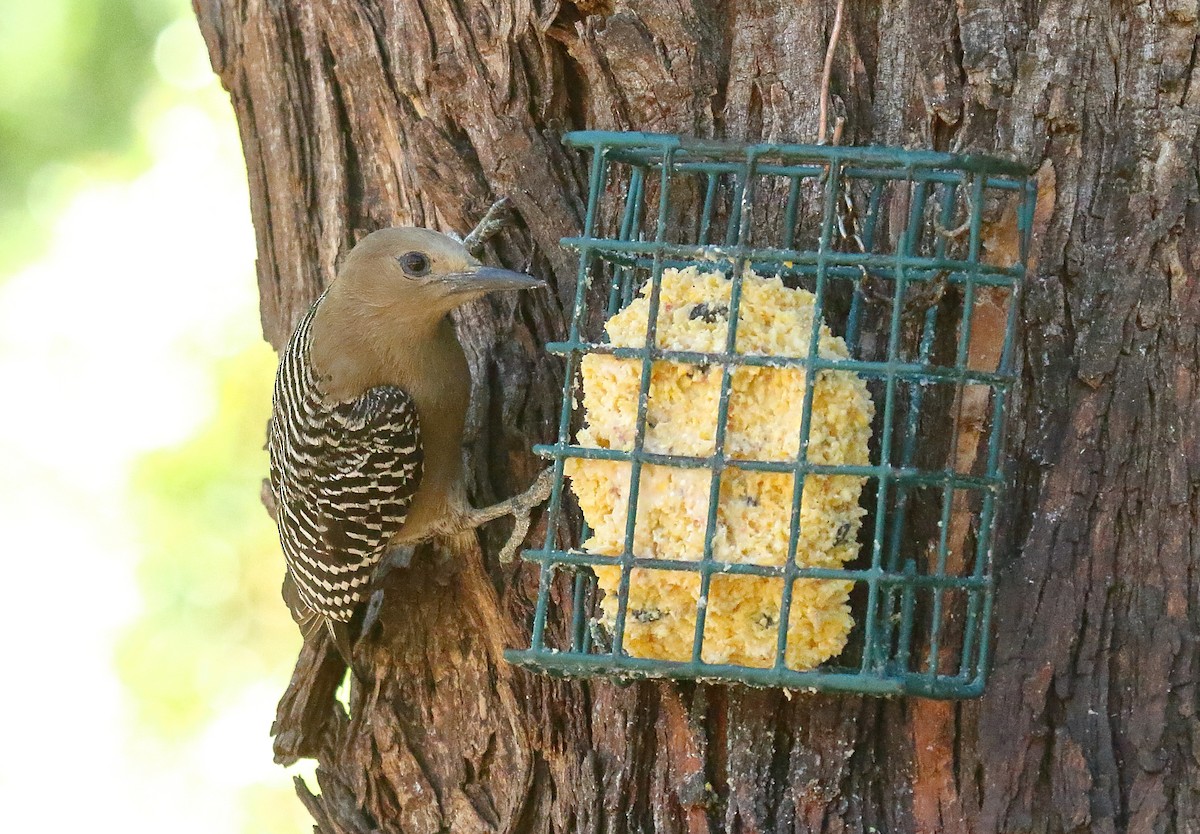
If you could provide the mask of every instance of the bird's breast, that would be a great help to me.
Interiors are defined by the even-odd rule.
[[[418,414],[420,438],[423,460],[423,477],[399,537],[409,540],[421,538],[430,525],[445,517],[463,511],[466,502],[463,478],[462,444],[471,383],[468,365],[460,345],[455,341],[436,344],[438,350],[427,352],[419,363],[413,362],[404,369],[404,380],[396,382],[413,398]]]

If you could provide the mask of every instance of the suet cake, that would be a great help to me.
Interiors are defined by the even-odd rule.
[[[724,449],[726,459],[794,461],[799,451],[806,371],[803,367],[741,366],[733,368]],[[788,552],[794,474],[748,471],[727,465],[721,478],[711,557],[719,562],[784,566]],[[641,470],[633,553],[636,557],[696,561],[703,557],[712,472],[707,468],[683,468],[645,463]],[[645,452],[703,457],[714,454],[722,367],[663,360],[653,362],[644,440]],[[763,667],[774,664],[783,586],[782,578],[717,574],[709,588],[702,658],[705,662]],[[690,660],[701,585],[699,572],[637,568],[631,571],[623,644],[630,655],[673,660]],[[720,273],[693,267],[663,270],[656,334],[658,348],[713,353],[725,351],[732,281]],[[778,277],[762,277],[748,270],[743,274],[735,352],[796,358],[808,355],[814,309],[812,293],[786,287]],[[867,465],[873,405],[864,380],[850,371],[821,370],[814,383],[806,460],[823,465]],[[859,503],[864,477],[813,474],[805,477],[796,555],[798,566],[838,568],[855,556],[864,511]],[[642,361],[594,353],[581,360],[585,422],[576,439],[582,446],[630,451],[634,448]],[[840,580],[797,579],[790,610],[785,663],[792,669],[808,669],[840,653],[854,624],[847,597],[853,583]],[[592,553],[614,556],[624,551],[631,468],[629,462],[571,458],[564,469],[593,534],[583,545]],[[605,325],[612,346],[641,348],[647,343],[650,285]],[[611,630],[618,612],[619,566],[595,567],[601,592],[601,620]],[[821,358],[848,358],[846,343],[821,322],[818,348]]]

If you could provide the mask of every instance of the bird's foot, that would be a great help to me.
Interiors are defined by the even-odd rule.
[[[486,508],[470,510],[462,515],[450,520],[439,529],[439,533],[448,535],[474,529],[504,516],[513,516],[515,524],[508,541],[500,551],[499,558],[502,563],[510,562],[523,541],[530,527],[532,510],[547,500],[552,492],[554,468],[550,466],[540,474],[525,492]]]

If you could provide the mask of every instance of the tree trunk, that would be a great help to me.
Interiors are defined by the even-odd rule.
[[[276,725],[279,758],[318,757],[321,796],[300,791],[323,832],[383,832],[1200,831],[1200,732],[1196,723],[1200,609],[1200,202],[1200,81],[1196,0],[848,3],[831,85],[847,119],[843,144],[893,144],[1008,155],[1041,166],[1037,237],[1022,312],[1023,383],[1008,417],[1014,488],[994,556],[999,572],[995,663],[987,696],[975,702],[804,695],[717,685],[551,681],[511,668],[498,653],[525,640],[537,566],[495,562],[504,529],[448,543],[449,560],[428,553],[390,578],[382,634],[368,649],[373,685],[354,689],[349,718],[332,699],[339,669],[322,645],[306,646]],[[834,0],[694,3],[653,0],[194,0],[214,65],[233,97],[248,165],[265,336],[278,350],[354,241],[376,227],[409,223],[466,232],[498,195],[512,198],[521,223],[493,243],[492,259],[550,279],[555,291],[477,301],[456,319],[477,382],[466,446],[476,506],[522,490],[541,467],[528,448],[554,436],[562,368],[540,345],[563,335],[574,289],[575,261],[557,243],[581,228],[585,163],[559,143],[562,132],[580,127],[661,131],[741,140],[812,141]]]

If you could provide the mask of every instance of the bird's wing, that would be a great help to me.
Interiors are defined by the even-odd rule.
[[[369,390],[354,401],[336,406],[330,412],[331,435],[335,438],[333,453],[321,456],[316,498],[320,536],[325,545],[337,553],[375,555],[402,526],[422,475],[422,458],[416,406],[407,393],[397,386],[379,386]]]
[[[300,601],[328,619],[344,622],[350,619],[390,538],[401,528],[421,479],[422,463],[419,425],[414,401],[401,389],[392,385],[373,388],[354,400],[327,409],[302,409],[323,425],[310,431],[298,428],[284,445],[273,433],[285,427],[273,424],[272,445],[286,446],[294,465],[272,467],[272,481],[279,505],[279,521],[286,560]],[[312,614],[297,610],[289,600],[294,614],[305,620]]]

